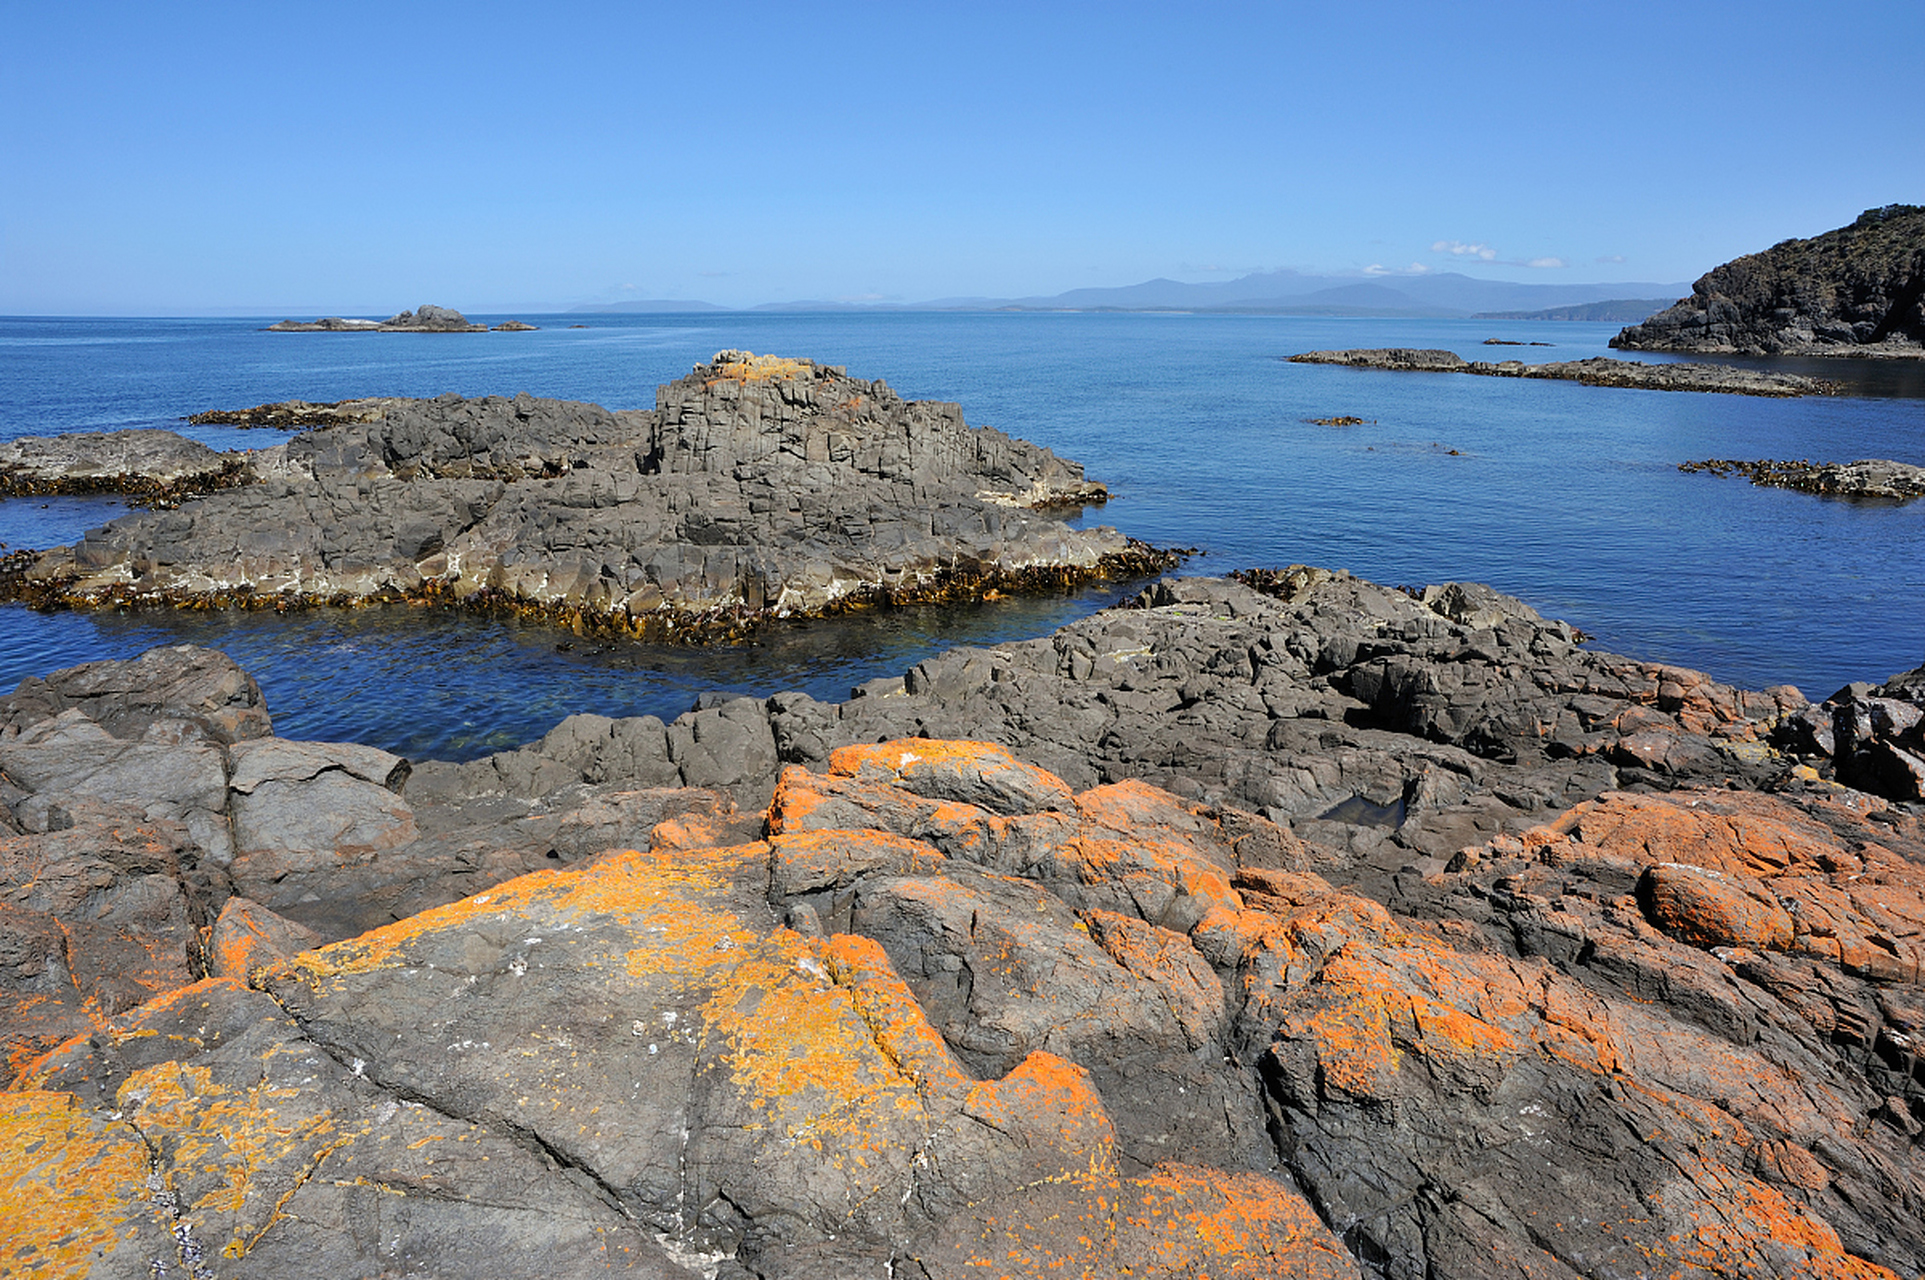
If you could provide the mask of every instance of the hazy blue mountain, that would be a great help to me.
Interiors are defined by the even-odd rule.
[[[1638,298],[1618,299],[1529,311],[1499,311],[1478,313],[1477,319],[1498,319],[1634,323],[1643,320],[1672,305],[1676,300],[1668,297],[1659,299]]]
[[[583,305],[570,308],[567,314],[582,313],[683,313],[727,310],[732,309],[703,301],[695,300],[654,299],[650,300],[634,300],[615,303]]]
[[[1058,295],[1017,298],[1002,305],[1025,309],[1206,310],[1262,310],[1304,314],[1339,314],[1464,315],[1495,310],[1535,310],[1624,298],[1628,294],[1678,297],[1689,291],[1682,283],[1543,284],[1480,280],[1456,272],[1370,277],[1314,275],[1285,270],[1252,274],[1227,282],[1189,283],[1160,278],[1127,287],[1075,289]]]

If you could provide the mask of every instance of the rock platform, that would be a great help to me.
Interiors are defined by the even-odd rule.
[[[759,622],[881,604],[971,599],[996,591],[1045,589],[1166,569],[1176,560],[1105,527],[1073,530],[1046,510],[1102,502],[1107,492],[1054,453],[989,428],[968,427],[955,404],[904,401],[885,385],[810,362],[730,351],[659,391],[655,410],[612,412],[595,405],[522,396],[262,406],[247,415],[298,421],[326,408],[335,420],[243,458],[239,485],[163,515],[130,515],[0,577],[0,593],[52,608],[184,604],[279,608],[410,599],[518,611],[576,628],[670,640],[737,636]]]
[[[1925,468],[1891,460],[1866,459],[1848,463],[1814,463],[1807,460],[1758,460],[1708,459],[1681,463],[1678,470],[1719,475],[1741,474],[1756,486],[1781,488],[1851,500],[1900,503],[1925,496]]]
[[[256,685],[221,655],[183,646],[32,679],[0,704],[0,1016],[12,1085],[0,1100],[0,1207],[9,1267],[25,1275],[295,1277],[397,1273],[686,1277],[1426,1277],[1630,1275],[1908,1277],[1925,1270],[1925,830],[1919,808],[1819,778],[1816,708],[1769,716],[1784,743],[1742,778],[1622,770],[1549,805],[1534,823],[1382,877],[1368,852],[1322,838],[1365,814],[1291,827],[1226,801],[1180,796],[1137,778],[1060,777],[1027,749],[896,735],[822,749],[834,732],[790,720],[765,806],[678,784],[729,768],[730,736],[783,700],[729,703],[668,725],[666,760],[620,722],[573,718],[544,743],[551,786],[464,793],[448,770],[356,746],[276,739]],[[1207,652],[1172,635],[1302,605],[1292,632],[1371,596],[1351,580],[1297,570],[1260,580],[1290,601],[1231,584],[1169,585],[1131,612],[1141,652],[1092,654],[1075,632],[1058,656],[1140,666],[1153,697],[1156,668]],[[1461,649],[1529,653],[1515,608],[1487,589],[1453,586],[1375,632],[1395,644],[1423,609]],[[1925,674],[1835,699],[1830,753],[1913,740]],[[1723,694],[1672,672],[1651,691],[1656,720],[1613,728],[1676,740],[1792,699]],[[1458,720],[1406,683],[1404,737]],[[919,693],[875,689],[846,706],[927,698],[990,651],[974,651]],[[1042,674],[1012,659],[993,683],[1042,695]],[[1207,785],[1199,760],[1161,766]]]
[[[1839,387],[1830,381],[1799,375],[1696,362],[1653,364],[1602,357],[1530,364],[1519,361],[1469,361],[1448,350],[1392,348],[1313,351],[1287,357],[1293,363],[1328,364],[1399,371],[1448,372],[1487,376],[1576,381],[1585,385],[1651,390],[1723,393],[1776,397],[1837,394]]]

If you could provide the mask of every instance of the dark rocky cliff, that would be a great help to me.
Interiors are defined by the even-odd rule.
[[[1625,328],[1610,344],[1621,349],[1722,353],[1925,357],[1925,206],[1895,204],[1864,212],[1853,224],[1810,239],[1787,240],[1766,251],[1741,257],[1712,270],[1694,284],[1692,295],[1644,322]]]

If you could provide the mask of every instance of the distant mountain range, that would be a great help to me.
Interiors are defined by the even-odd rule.
[[[1055,295],[1014,298],[948,298],[908,304],[881,304],[814,301],[763,304],[748,311],[867,310],[1179,311],[1185,312],[1394,317],[1469,317],[1569,319],[1621,319],[1618,315],[1581,316],[1573,310],[1606,303],[1618,307],[1646,307],[1628,319],[1641,319],[1691,291],[1684,283],[1524,284],[1476,279],[1457,273],[1371,277],[1317,275],[1283,270],[1250,274],[1228,282],[1190,283],[1160,278],[1129,286],[1078,289]],[[729,310],[706,302],[657,300],[575,307],[574,312],[693,312]]]
[[[1668,296],[1662,298],[1641,298],[1613,299],[1597,302],[1530,311],[1499,311],[1478,313],[1474,318],[1488,319],[1574,321],[1633,323],[1641,321],[1673,305],[1675,299]]]

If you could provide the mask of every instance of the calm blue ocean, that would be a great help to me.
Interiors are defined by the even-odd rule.
[[[905,397],[957,400],[971,424],[996,426],[1082,462],[1116,497],[1086,517],[1152,542],[1202,547],[1192,572],[1300,562],[1345,569],[1385,584],[1483,580],[1593,634],[1594,646],[1693,667],[1747,687],[1793,682],[1815,698],[1925,662],[1925,505],[1857,505],[1676,471],[1688,458],[1890,458],[1925,465],[1925,367],[1805,362],[1861,394],[1787,401],[1285,364],[1279,357],[1323,347],[1443,346],[1471,358],[1571,359],[1604,353],[1617,325],[1242,316],[997,313],[733,314],[531,317],[541,332],[459,335],[261,333],[262,320],[0,319],[0,436],[164,426],[224,447],[260,447],[267,433],[191,428],[178,420],[195,411],[294,398],[530,392],[624,407],[652,406],[654,389],[724,347],[811,357],[886,381]],[[0,686],[63,666],[185,639],[225,647],[262,681],[279,731],[294,737],[365,741],[418,757],[464,758],[535,737],[571,711],[674,716],[707,688],[764,694],[795,687],[830,698],[945,646],[1038,635],[1115,597],[1100,591],[962,610],[912,610],[803,629],[743,649],[697,652],[586,644],[544,629],[415,610],[324,611],[288,619],[252,614],[45,614],[0,606]],[[0,542],[12,548],[62,544],[121,511],[107,500],[0,501]],[[1368,423],[1334,429],[1307,421],[1347,414]],[[1555,346],[1484,348],[1491,336]]]

